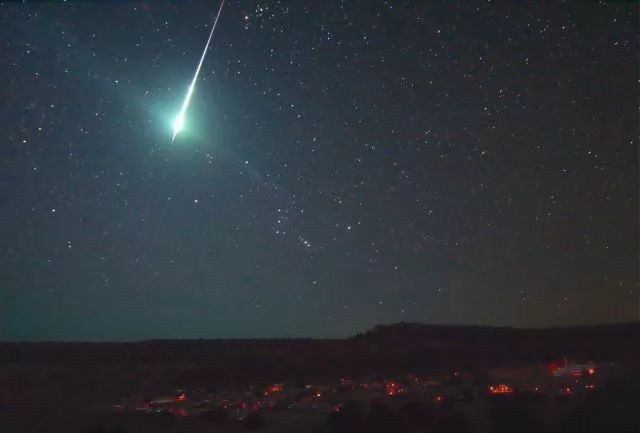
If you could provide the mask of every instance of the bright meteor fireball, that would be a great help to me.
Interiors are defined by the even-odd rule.
[[[195,73],[187,92],[180,111],[173,123],[173,133],[172,142],[175,141],[176,136],[184,129],[185,123],[186,112],[190,103],[200,71],[217,25],[224,4],[224,0],[222,0],[206,44]]]

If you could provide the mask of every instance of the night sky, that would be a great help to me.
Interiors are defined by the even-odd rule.
[[[227,0],[187,114],[185,130],[171,143],[172,125],[193,76],[219,5],[215,0],[165,2],[0,2],[0,340],[111,340],[161,338],[348,336],[382,323],[402,322],[544,326],[629,321],[638,317],[638,4],[631,2],[591,2],[261,1]]]

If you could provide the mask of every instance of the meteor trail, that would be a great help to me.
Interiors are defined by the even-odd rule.
[[[224,0],[222,0],[217,14],[214,21],[212,29],[210,33],[206,44],[195,73],[187,92],[180,111],[173,124],[173,133],[172,142],[174,142],[177,135],[184,127],[186,113],[195,88],[195,85],[212,38],[215,30],[224,4]]]

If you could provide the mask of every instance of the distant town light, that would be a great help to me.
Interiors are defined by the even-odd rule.
[[[509,394],[513,393],[513,388],[508,385],[504,384],[499,384],[494,386],[492,385],[488,387],[490,393],[493,394]]]

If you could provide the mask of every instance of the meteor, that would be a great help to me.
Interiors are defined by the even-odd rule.
[[[176,137],[182,130],[185,124],[185,116],[194,91],[196,82],[211,41],[224,5],[224,0],[222,0],[206,44],[195,73],[187,92],[180,111],[173,123],[173,133],[172,142],[174,142]]]

